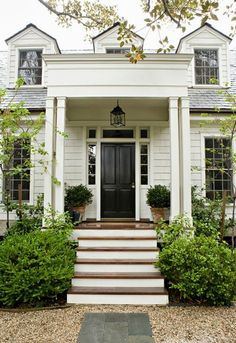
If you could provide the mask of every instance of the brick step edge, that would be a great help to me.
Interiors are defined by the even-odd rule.
[[[159,248],[153,247],[79,247],[78,246],[77,251],[86,251],[97,252],[104,251],[113,252],[117,251],[132,252],[144,252],[148,251],[148,252],[152,251],[159,252],[160,250]]]
[[[120,272],[114,273],[109,273],[83,272],[76,272],[73,277],[73,278],[90,279],[164,279],[164,276],[159,272],[154,273],[150,272],[144,273],[118,273]]]
[[[163,287],[85,287],[73,286],[68,290],[67,294],[95,294],[100,295],[98,294],[109,295],[161,295],[168,295],[168,291]]]
[[[135,264],[133,265],[140,264],[152,264],[156,262],[156,260],[154,259],[89,259],[77,258],[75,262],[77,264],[129,264],[130,265]]]

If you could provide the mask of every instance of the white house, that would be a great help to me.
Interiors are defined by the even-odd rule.
[[[117,39],[118,23],[93,39],[93,53],[62,53],[55,39],[31,24],[6,40],[9,52],[1,52],[1,85],[7,87],[9,97],[14,93],[13,89],[16,79],[21,75],[27,80],[15,100],[24,100],[27,107],[35,114],[40,111],[46,111],[45,131],[41,138],[45,143],[48,154],[49,172],[42,176],[38,167],[32,172],[30,182],[25,190],[25,199],[32,202],[38,193],[44,192],[45,205],[51,204],[62,213],[64,209],[64,185],[86,184],[94,191],[94,200],[87,212],[87,219],[119,218],[150,219],[150,211],[146,204],[145,194],[149,185],[164,184],[171,188],[171,218],[180,213],[185,213],[191,217],[191,184],[203,187],[207,186],[207,194],[213,198],[216,192],[231,188],[226,176],[219,179],[213,172],[207,171],[205,167],[205,142],[213,144],[217,129],[201,128],[201,112],[214,112],[216,105],[220,107],[222,114],[227,113],[230,107],[217,92],[234,78],[234,60],[235,52],[228,50],[231,39],[207,24],[182,38],[175,53],[167,54],[147,54],[145,60],[135,65],[130,64],[123,54],[129,47],[120,48]],[[126,114],[126,126],[118,128],[110,125],[110,112],[116,106],[117,102]],[[52,185],[51,176],[57,177],[61,185]],[[55,132],[55,128],[68,134],[68,139]],[[144,40],[137,35],[135,44],[142,45]],[[212,77],[219,79],[219,85],[209,83]],[[27,59],[31,60],[31,66],[24,67]]]
[[[60,212],[64,212],[64,191],[66,185],[86,184],[93,190],[94,198],[86,213],[87,219],[98,221],[105,219],[129,219],[137,222],[151,219],[150,210],[146,204],[146,193],[149,186],[157,184],[167,185],[171,191],[170,219],[179,214],[185,214],[191,217],[191,184],[206,188],[206,195],[211,198],[225,190],[230,192],[231,186],[228,173],[219,173],[217,167],[209,169],[205,164],[207,148],[212,147],[217,148],[210,157],[213,161],[217,159],[217,149],[225,149],[224,145],[218,146],[219,131],[217,126],[202,126],[201,112],[216,113],[216,106],[220,108],[222,116],[230,112],[230,106],[219,93],[219,89],[230,87],[230,91],[235,91],[235,66],[236,52],[229,49],[230,39],[207,23],[181,39],[175,53],[164,54],[146,53],[146,59],[134,65],[130,63],[123,53],[130,49],[128,45],[120,49],[117,37],[119,22],[93,39],[93,50],[89,53],[66,53],[61,52],[55,39],[32,24],[28,25],[22,30],[6,40],[8,52],[1,52],[0,69],[0,85],[8,88],[8,99],[14,94],[14,83],[19,76],[25,77],[25,84],[17,94],[16,101],[23,100],[34,116],[42,110],[46,113],[45,128],[38,139],[45,141],[48,157],[48,173],[42,174],[39,166],[32,170],[30,179],[23,190],[23,198],[32,203],[37,195],[43,191],[45,206],[51,205]],[[125,114],[125,126],[115,128],[110,121],[110,113],[118,102]],[[143,38],[136,35],[136,45],[143,45]],[[16,198],[17,182],[13,183],[12,193]],[[56,185],[51,182],[52,176],[57,178],[61,183]],[[212,77],[219,80],[218,84],[211,84]],[[67,138],[58,132],[67,132]],[[0,219],[5,219],[2,211]],[[227,145],[227,138],[223,143]]]

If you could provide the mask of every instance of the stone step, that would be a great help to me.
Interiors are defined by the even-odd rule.
[[[76,272],[72,280],[72,286],[95,287],[137,287],[137,285],[140,287],[164,287],[164,277],[159,272],[151,273],[90,273],[80,273]]]
[[[155,272],[159,270],[154,266],[155,259],[84,259],[78,258],[80,259],[76,259],[75,266],[75,272],[110,272],[111,270],[114,272],[128,272],[132,273],[137,272]]]
[[[102,237],[90,237],[86,236],[84,237],[80,237],[79,240],[79,246],[82,247],[136,247],[157,247],[157,242],[156,238],[152,237],[142,237],[144,236],[137,237],[129,236],[125,237],[121,236],[113,237],[106,236]]]
[[[164,287],[78,287],[74,286],[68,291],[67,298],[67,303],[86,304],[143,304],[147,304],[168,305],[168,293]]]
[[[125,247],[95,247],[97,248],[91,247],[78,247],[77,252],[77,257],[80,258],[106,258],[110,259],[117,258],[129,258],[154,259],[158,256],[159,252],[159,249],[150,247],[146,248],[137,247],[133,248]]]

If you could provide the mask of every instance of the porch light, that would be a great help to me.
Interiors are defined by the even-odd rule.
[[[110,124],[115,127],[121,127],[125,126],[125,113],[119,105],[118,99],[117,101],[117,105],[110,113]]]

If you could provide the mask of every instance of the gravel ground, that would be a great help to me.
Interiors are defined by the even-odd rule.
[[[57,342],[64,343],[76,343],[81,322],[83,318],[83,314],[87,312],[145,312],[149,314],[155,340],[155,343],[236,343],[236,307],[226,308],[202,307],[168,307],[146,306],[127,306],[75,305],[70,308],[17,313],[0,311],[0,343],[53,343]]]

